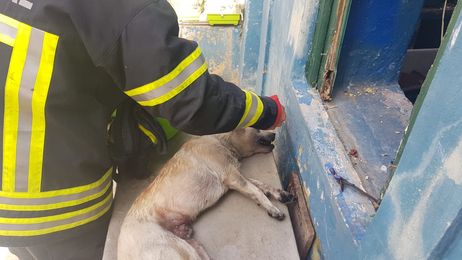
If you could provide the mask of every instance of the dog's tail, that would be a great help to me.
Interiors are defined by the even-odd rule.
[[[136,219],[132,219],[128,215],[121,228],[118,243],[118,260],[131,260],[135,259],[139,260],[172,259],[179,259],[202,260],[195,248],[186,241],[166,230],[157,223],[148,221],[140,221]]]

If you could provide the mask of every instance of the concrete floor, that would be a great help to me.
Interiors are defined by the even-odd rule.
[[[299,259],[295,240],[290,220],[286,206],[277,202],[277,206],[286,213],[286,219],[280,222],[269,217],[266,212],[249,199],[244,197],[233,190],[223,197],[218,204],[201,215],[194,225],[195,231],[194,235],[205,247],[212,259],[220,260],[233,259],[282,259],[286,260]],[[147,180],[122,180],[118,185],[114,207],[114,211],[105,248],[104,260],[116,260],[117,239],[121,223],[132,202],[141,191],[153,179],[155,175]],[[253,177],[273,186],[281,187],[272,154],[258,155],[243,161],[242,172],[245,176]],[[188,137],[181,135],[170,142],[170,151],[174,152]],[[154,166],[155,173],[170,156],[161,156]]]

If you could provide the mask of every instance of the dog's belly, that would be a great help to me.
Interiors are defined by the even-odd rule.
[[[183,259],[200,260],[200,258],[196,251],[184,240],[167,231],[155,222],[147,221],[139,221],[132,216],[128,215],[125,220],[121,230],[118,243],[118,260],[146,260]]]

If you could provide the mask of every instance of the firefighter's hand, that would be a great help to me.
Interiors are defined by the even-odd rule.
[[[275,122],[270,128],[269,130],[273,130],[279,127],[285,122],[286,118],[286,114],[284,106],[281,104],[278,98],[279,97],[275,95],[270,97],[276,104],[278,108],[278,110]]]
[[[281,105],[281,109],[282,108],[280,120],[275,123],[272,128],[273,129],[280,127],[286,120],[286,114],[284,106]]]

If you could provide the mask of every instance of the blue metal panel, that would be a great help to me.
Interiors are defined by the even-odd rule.
[[[339,62],[339,70],[337,76],[337,81],[347,82],[353,84],[363,84],[367,82],[380,85],[396,84],[404,55],[415,29],[417,20],[423,5],[423,0],[390,0],[386,1],[380,0],[358,0],[352,2],[350,17],[345,35],[343,48]]]

